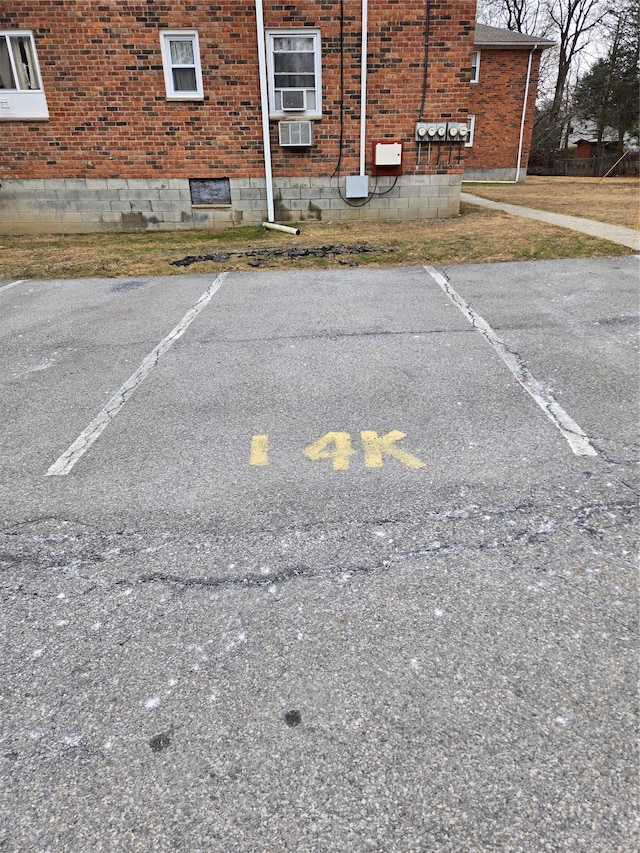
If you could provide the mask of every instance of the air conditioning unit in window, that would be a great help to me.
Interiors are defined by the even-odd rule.
[[[283,111],[305,111],[305,90],[282,90],[282,107]]]
[[[281,146],[288,147],[300,147],[313,145],[313,126],[312,121],[283,121],[279,122],[279,142]]]

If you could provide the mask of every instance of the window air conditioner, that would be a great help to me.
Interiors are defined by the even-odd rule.
[[[282,90],[282,107],[283,111],[304,111],[305,107],[305,90]]]
[[[283,121],[279,122],[279,142],[281,146],[288,147],[296,147],[309,146],[313,145],[313,132],[312,121]]]

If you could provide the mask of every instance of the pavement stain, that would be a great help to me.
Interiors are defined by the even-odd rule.
[[[148,742],[150,747],[153,752],[160,752],[169,747],[172,741],[173,728],[166,732],[162,732],[152,737]]]
[[[296,710],[290,710],[284,714],[284,719],[287,725],[291,728],[297,727],[302,721],[302,717],[300,711]]]

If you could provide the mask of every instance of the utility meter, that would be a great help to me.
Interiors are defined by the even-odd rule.
[[[447,137],[449,141],[461,143],[466,139],[468,133],[467,126],[464,124],[456,122],[450,122],[447,127]]]
[[[438,125],[434,123],[420,122],[416,123],[415,136],[416,141],[425,142],[436,141],[438,138]]]

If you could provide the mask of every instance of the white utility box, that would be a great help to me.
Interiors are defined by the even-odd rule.
[[[376,166],[388,166],[392,167],[401,165],[402,159],[402,142],[376,142],[375,148],[374,162]]]
[[[355,176],[346,176],[345,194],[346,198],[366,198],[369,193],[369,180],[368,175],[359,175]]]

